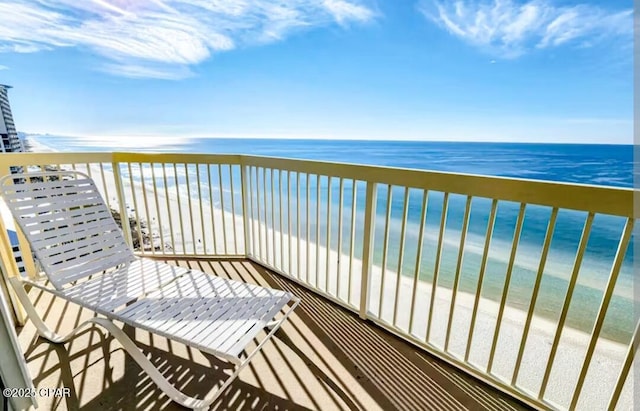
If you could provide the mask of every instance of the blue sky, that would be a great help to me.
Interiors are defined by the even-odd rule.
[[[0,0],[0,83],[13,85],[10,98],[17,129],[28,132],[101,137],[155,136],[196,136],[483,141],[633,143],[632,1],[504,0],[439,1],[435,0],[84,0]]]

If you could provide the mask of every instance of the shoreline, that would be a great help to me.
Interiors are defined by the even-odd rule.
[[[565,327],[549,382],[545,399],[560,404],[568,404],[590,335],[583,331]],[[597,345],[579,404],[588,404],[596,409],[605,408],[626,351],[625,345],[600,338]],[[536,393],[544,371],[538,363],[547,358],[557,325],[541,316],[534,316],[521,364],[522,370],[517,386]],[[380,295],[388,302],[383,308],[380,317],[384,320],[393,318],[393,302],[395,298],[395,284],[400,283],[398,315],[398,325],[405,330],[408,326],[413,279],[387,270],[385,276],[385,285],[381,293],[382,274],[379,266],[372,266],[369,310],[377,314]],[[520,343],[526,312],[506,305],[492,372],[509,380]],[[194,231],[193,238],[185,242],[185,248],[205,249],[194,242],[197,233],[204,238],[216,239],[219,250],[222,235],[217,228],[222,224],[235,233],[240,233],[239,244],[243,246],[243,216],[236,216],[235,228],[229,211],[224,212],[213,205],[200,209],[199,204],[191,204]],[[145,216],[142,190],[148,183],[134,181],[134,188],[125,178],[124,189],[129,202],[135,196],[141,218],[164,224],[171,220],[177,237],[179,221],[191,225],[184,213],[189,205],[182,201],[182,214],[177,217],[178,201],[175,191],[167,196],[158,189],[160,210],[155,209],[150,199],[149,215]],[[470,361],[475,364],[486,364],[499,304],[481,296],[471,352]],[[452,321],[449,352],[463,356],[475,295],[458,290]],[[323,285],[327,282],[326,273],[327,249],[294,237],[291,261],[306,269],[307,264],[312,268],[307,274]],[[437,285],[429,343],[442,347],[444,343],[452,290]],[[421,314],[414,319],[415,335],[424,340],[432,283],[417,281],[417,300],[413,311]],[[348,287],[348,264],[344,263],[334,276],[329,276],[329,291],[336,290],[340,281],[342,298]],[[362,262],[355,258],[352,262],[355,281],[349,300],[359,302],[360,292],[357,273],[361,270]],[[250,230],[252,237],[258,229],[268,239],[281,236],[279,232],[253,221]],[[280,242],[276,241],[271,246],[276,257],[273,266],[277,267],[282,254],[289,261],[289,254],[280,249]],[[625,409],[633,404],[631,391],[625,388],[618,407]],[[28,136],[32,150],[57,151]],[[340,255],[331,248],[329,252],[330,274]],[[112,197],[116,190],[112,172],[107,179],[107,189]],[[288,234],[282,233],[282,240],[288,244]],[[340,254],[341,261],[349,261],[349,256]],[[107,195],[106,200],[110,207],[115,203]],[[314,272],[317,264],[320,268],[317,278]],[[227,236],[227,247],[234,237]],[[207,246],[207,253],[212,245],[210,241]],[[214,223],[204,225],[202,220]],[[150,179],[150,175],[145,175],[145,181]],[[314,251],[307,255],[307,248]],[[186,238],[193,237],[187,231]],[[321,251],[316,257],[315,249]],[[99,175],[99,167],[94,171]]]

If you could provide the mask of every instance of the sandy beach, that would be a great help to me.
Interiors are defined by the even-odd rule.
[[[133,207],[134,198],[139,218],[150,223],[153,245],[160,246],[177,254],[244,254],[244,223],[241,215],[233,215],[220,209],[219,204],[205,204],[192,200],[189,207],[189,196],[183,187],[166,191],[158,187],[158,197],[153,196],[153,186],[149,169],[145,169],[145,183],[124,181],[124,189],[130,211]],[[295,237],[289,238],[287,233],[273,232],[270,228],[253,221],[249,230],[252,236],[259,231],[262,236],[262,250],[258,249],[258,239],[253,239],[254,247],[249,247],[255,258],[302,281],[315,286],[341,300],[355,305],[359,304],[362,263],[358,258],[349,262],[350,257]],[[415,304],[412,308],[413,279],[387,270],[382,285],[382,268],[374,266],[371,273],[368,311],[377,316],[380,308],[378,302],[383,301],[380,318],[386,322],[393,323],[396,294],[398,295],[396,326],[423,341],[426,336],[427,320],[432,297],[432,284],[417,280]],[[544,399],[563,408],[568,407],[591,335],[565,326]],[[626,352],[626,346],[604,339],[599,339],[578,405],[578,409],[600,410],[606,408]],[[533,318],[520,368],[517,386],[536,395],[539,390],[556,328],[555,322],[538,317]],[[492,373],[502,379],[511,381],[526,316],[526,312],[510,307],[506,307],[501,325]],[[498,303],[481,297],[468,361],[480,369],[486,368],[496,323]],[[457,292],[448,351],[455,356],[464,359],[475,296],[462,292]],[[440,348],[444,347],[452,293],[448,288],[436,287],[429,343]],[[105,171],[106,188],[101,183],[99,166],[91,165],[91,173],[112,208],[119,209],[114,178],[111,172]],[[617,409],[624,410],[634,409],[630,378],[621,396]],[[31,139],[32,152],[52,150]],[[408,331],[411,312],[414,316],[412,329]],[[167,228],[170,223],[173,228],[174,236],[169,235]],[[271,241],[267,256],[265,239]],[[156,165],[156,176],[163,171]],[[287,252],[291,243],[291,255]]]

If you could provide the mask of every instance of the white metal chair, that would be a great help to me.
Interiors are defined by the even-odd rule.
[[[7,175],[0,179],[0,192],[40,263],[49,283],[13,276],[10,281],[21,303],[43,337],[55,343],[67,342],[82,326],[95,323],[109,331],[158,386],[173,400],[191,409],[206,409],[227,387],[284,322],[301,300],[287,292],[229,280],[197,271],[136,257],[126,243],[119,228],[91,178],[83,173],[71,171]],[[214,389],[200,399],[187,396],[179,391],[162,375],[124,332],[114,324],[114,320],[148,331],[216,356],[233,364],[236,368],[218,389]],[[47,327],[37,313],[24,288],[26,284],[45,290],[104,316],[90,319],[65,336],[59,336]],[[268,330],[255,349],[248,354],[244,349],[264,328]]]

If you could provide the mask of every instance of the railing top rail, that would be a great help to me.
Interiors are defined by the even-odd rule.
[[[144,153],[122,152],[113,152],[113,162],[132,162],[155,163],[188,163],[211,164],[241,164],[242,155],[236,154],[216,154],[194,153]]]
[[[433,171],[382,166],[367,165],[257,156],[242,156],[243,165],[247,165],[288,170],[292,171],[340,177],[365,181],[466,195],[568,209],[634,218],[634,189],[624,188],[504,177]]]
[[[3,171],[12,166],[27,164],[30,165],[57,164],[80,163],[112,162],[112,152],[84,152],[80,153],[58,152],[42,152],[36,153],[28,152],[26,153],[2,153],[0,156],[0,167]]]
[[[112,152],[86,153],[70,153],[54,152],[50,153],[7,153],[0,156],[0,167],[6,170],[9,166],[24,164],[50,164],[109,162],[236,164],[286,170],[297,172],[315,174],[415,188],[509,201],[634,218],[634,189],[547,181],[433,171],[392,167],[260,156],[231,154],[152,153]]]
[[[0,157],[0,167],[5,168],[12,166],[26,164],[32,165],[47,164],[92,163],[131,162],[154,163],[170,163],[237,164],[241,164],[241,155],[235,154],[215,154],[193,153],[155,153],[151,152],[147,153],[123,152],[40,152],[38,153],[28,152],[26,153],[3,153]]]

